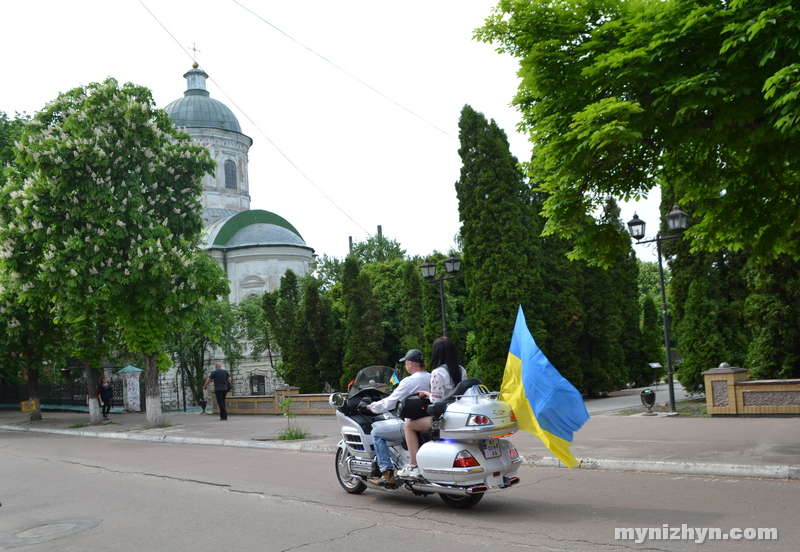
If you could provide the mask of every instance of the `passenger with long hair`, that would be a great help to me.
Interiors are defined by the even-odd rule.
[[[419,391],[419,397],[428,397],[432,403],[450,395],[461,381],[466,378],[466,371],[459,363],[457,347],[448,337],[439,337],[434,341],[431,366],[435,367],[432,371],[430,377],[431,391]],[[418,419],[406,421],[404,429],[405,437],[410,456],[409,463],[396,474],[400,477],[411,478],[419,477],[420,473],[417,464],[416,456],[420,446],[419,439],[417,432],[431,430],[432,415]]]

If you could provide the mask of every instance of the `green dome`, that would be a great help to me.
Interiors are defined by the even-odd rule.
[[[187,80],[187,89],[182,97],[168,104],[164,109],[172,119],[176,127],[181,128],[185,127],[190,128],[217,128],[242,133],[241,127],[234,113],[224,104],[209,97],[209,93],[205,88],[205,80],[208,76],[204,71],[195,67],[184,75]]]

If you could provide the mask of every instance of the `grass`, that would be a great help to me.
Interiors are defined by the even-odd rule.
[[[680,417],[706,418],[710,418],[710,414],[707,414],[706,399],[703,398],[699,399],[692,399],[681,401],[676,403],[676,409]],[[615,415],[624,416],[629,416],[643,413],[647,411],[643,405],[638,407],[618,411]],[[662,413],[666,413],[670,412],[669,402],[658,402],[652,408],[651,412]]]
[[[87,422],[80,422],[73,425],[69,426],[69,428],[78,428],[89,427],[91,423]]]
[[[297,425],[293,426],[290,425],[289,427],[278,430],[278,440],[296,440],[305,439],[308,435],[310,433],[303,428]]]

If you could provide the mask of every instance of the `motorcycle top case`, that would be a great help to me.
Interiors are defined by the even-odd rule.
[[[439,439],[487,439],[496,438],[513,434],[517,432],[519,428],[515,417],[509,404],[496,398],[496,394],[476,392],[476,387],[447,406],[446,410],[442,417]]]

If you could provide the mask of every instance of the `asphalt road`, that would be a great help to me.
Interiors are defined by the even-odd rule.
[[[490,494],[470,511],[450,509],[437,496],[421,497],[373,491],[351,496],[338,487],[331,454],[138,442],[0,431],[0,549],[42,551],[240,550],[326,552],[435,549],[440,552],[498,549],[513,551],[666,550],[670,551],[797,550],[799,532],[796,521],[799,482],[749,479],[695,477],[523,467],[519,486]],[[725,534],[732,529],[777,528],[778,541],[722,540],[699,544],[689,540],[648,540],[640,544],[615,539],[614,528],[660,528],[664,527],[720,528]]]
[[[604,397],[599,399],[589,399],[585,400],[585,404],[590,415],[610,412],[642,406],[640,395],[641,391],[645,389],[650,389],[656,393],[656,403],[664,403],[669,404],[669,392],[668,385],[664,383],[645,387],[625,390],[613,393],[613,396]],[[704,398],[704,395],[691,396],[685,392],[679,383],[675,380],[674,385],[674,393],[676,403],[683,400],[691,398]]]

